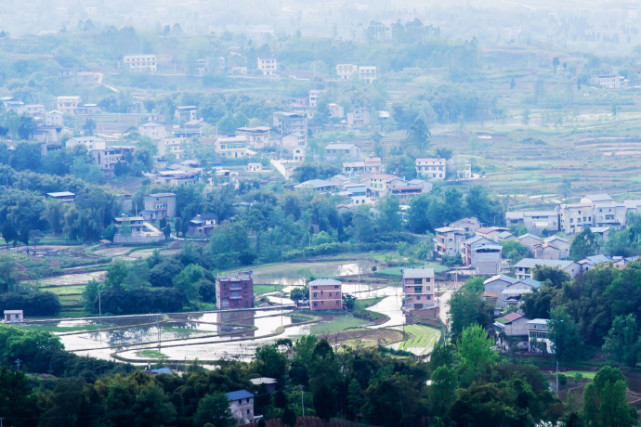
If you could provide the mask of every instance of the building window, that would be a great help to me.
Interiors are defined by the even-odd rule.
[[[414,279],[414,284],[422,284],[422,279]]]

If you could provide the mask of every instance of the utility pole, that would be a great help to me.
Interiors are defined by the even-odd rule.
[[[160,353],[161,349],[161,335],[160,322],[160,318],[158,315],[157,319],[157,323],[158,345],[158,350]]]
[[[102,315],[101,304],[101,293],[103,293],[99,291],[98,293],[99,305],[99,317],[103,316]]]

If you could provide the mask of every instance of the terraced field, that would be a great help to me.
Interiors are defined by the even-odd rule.
[[[406,334],[410,334],[410,338],[400,343],[397,349],[399,349],[411,352],[417,355],[424,355],[430,353],[432,348],[436,345],[442,333],[437,329],[427,326],[416,324],[406,325],[404,329]]]

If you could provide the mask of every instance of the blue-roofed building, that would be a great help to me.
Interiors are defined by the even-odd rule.
[[[248,423],[254,421],[255,418],[254,413],[254,395],[250,392],[244,389],[226,393],[229,403],[232,416],[236,419],[238,423]]]

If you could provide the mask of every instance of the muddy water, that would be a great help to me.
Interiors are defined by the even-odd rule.
[[[83,273],[69,274],[39,279],[39,280],[31,282],[52,286],[64,286],[83,285],[92,280],[96,280],[99,282],[103,281],[107,271],[95,271],[97,272]]]
[[[370,273],[376,264],[374,261],[364,259],[350,262],[340,261],[305,262],[301,263],[285,263],[261,267],[254,269],[254,282],[260,284],[276,284],[294,286],[303,286],[311,273],[317,277],[338,277]]]
[[[121,347],[120,355],[129,359],[140,358],[135,354],[142,348],[158,348],[158,327],[157,320],[161,317],[160,332],[161,351],[170,358],[176,360],[214,360],[222,358],[245,360],[250,360],[255,356],[256,347],[273,343],[280,338],[295,338],[301,335],[310,333],[310,325],[296,325],[290,316],[291,310],[258,310],[254,312],[220,312],[163,316],[156,315],[110,318],[104,319],[106,327],[122,326],[123,328],[106,331],[68,332],[59,334],[66,349],[75,351],[79,354],[109,359],[116,348]],[[389,287],[372,290],[368,284],[345,284],[345,291],[361,298],[384,297],[384,299],[369,309],[388,315],[391,319],[384,324],[371,327],[378,328],[403,324],[402,320],[400,287]],[[52,322],[52,326],[67,327],[79,327],[96,321],[63,321],[58,323]]]

